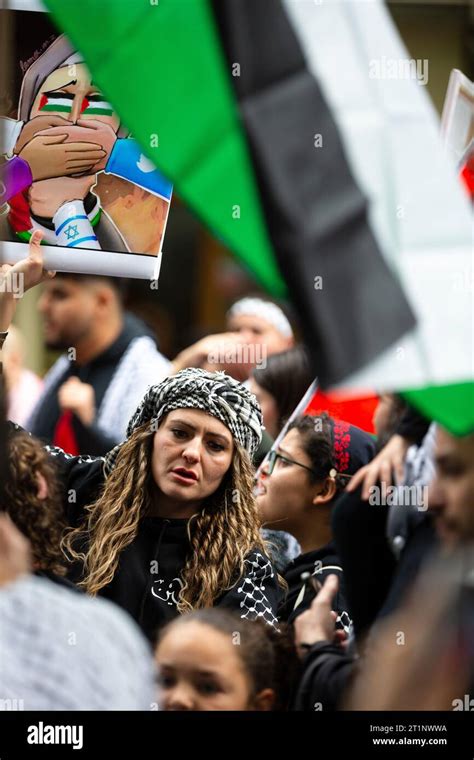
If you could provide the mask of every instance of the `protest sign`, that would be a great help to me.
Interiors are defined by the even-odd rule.
[[[6,90],[0,104],[0,258],[3,263],[14,263],[25,256],[26,246],[35,228],[42,230],[46,266],[57,271],[158,279],[163,241],[173,186],[156,168],[130,134],[104,93],[93,80],[83,56],[75,50],[65,35],[59,33],[39,2],[9,2],[10,11],[0,10],[4,22],[10,26],[9,73]],[[158,141],[157,134],[149,137]]]

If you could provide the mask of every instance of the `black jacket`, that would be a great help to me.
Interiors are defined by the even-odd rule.
[[[372,617],[376,615],[378,620],[395,611],[406,598],[408,591],[412,588],[421,567],[436,549],[437,544],[429,514],[424,514],[412,534],[403,551],[394,577],[390,583],[383,567],[376,561],[380,559],[380,551],[375,549],[375,565],[370,563],[362,570],[358,579],[363,584],[357,597],[353,597],[354,608],[359,615],[363,607],[362,600],[365,594],[371,599]],[[359,666],[363,667],[363,662],[337,645],[329,642],[319,642],[310,649],[303,663],[303,672],[292,709],[300,711],[329,710],[340,709],[342,701],[352,680],[357,674]],[[367,573],[372,566],[373,576],[381,575],[387,585],[388,596],[382,609],[379,609],[381,595],[373,591],[367,583]],[[359,548],[358,553],[359,557],[366,553],[367,548],[361,541],[365,522],[362,521],[361,535],[356,534],[349,521],[348,534]],[[367,646],[371,645],[370,636],[367,641]],[[354,571],[357,576],[357,570],[354,562]],[[381,591],[384,585],[379,583]],[[367,501],[360,504],[367,505]]]
[[[301,573],[308,572],[322,585],[329,574],[336,574],[340,580],[340,586],[334,601],[333,608],[338,614],[337,628],[342,628],[349,632],[351,623],[345,599],[341,564],[333,544],[329,543],[322,548],[300,555],[290,562],[282,574],[288,585],[288,591],[284,601],[279,609],[279,619],[288,623],[292,623],[298,615],[305,611],[310,605],[315,596],[315,592],[309,583],[303,584],[301,577]]]
[[[158,628],[179,614],[176,608],[177,599],[180,588],[180,577],[190,548],[187,530],[187,520],[148,517],[141,521],[136,538],[120,555],[118,568],[111,583],[102,589],[100,594],[115,602],[132,615],[147,637],[153,641]],[[275,626],[277,622],[276,614],[281,595],[276,572],[267,556],[258,551],[253,551],[245,558],[245,575],[235,578],[235,583],[230,590],[225,591],[215,604],[237,611],[242,618],[254,619],[258,617]],[[85,506],[92,503],[99,495],[104,484],[103,460],[90,457],[72,457],[55,448],[50,450],[60,469],[64,490],[64,507],[69,525],[76,526],[83,520]],[[78,580],[77,567],[73,577]]]
[[[340,709],[342,700],[345,695],[347,687],[356,674],[356,660],[353,656],[348,654],[339,646],[323,640],[314,645],[309,651],[303,662],[303,673],[295,695],[291,709],[295,711],[332,711]]]

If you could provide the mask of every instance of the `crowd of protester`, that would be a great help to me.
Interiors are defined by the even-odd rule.
[[[474,686],[473,542],[474,538],[474,434],[459,438],[421,416],[395,394],[382,393],[375,413],[373,434],[324,412],[314,415],[293,413],[312,380],[311,362],[282,307],[259,297],[244,298],[230,308],[224,333],[204,338],[169,361],[160,353],[146,325],[124,310],[119,280],[44,272],[39,233],[33,234],[28,258],[0,272],[4,285],[13,274],[22,275],[25,288],[42,287],[39,305],[47,345],[63,352],[43,381],[26,376],[20,338],[11,327],[16,302],[6,286],[0,289],[0,340],[6,375],[1,387],[0,435],[0,705],[22,703],[23,709],[328,711],[333,710],[454,710]]]

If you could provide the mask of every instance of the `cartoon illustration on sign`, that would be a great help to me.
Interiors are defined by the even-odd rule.
[[[94,81],[80,54],[75,51],[65,36],[61,34],[28,67],[23,76],[18,104],[18,119],[1,117],[3,161],[0,166],[0,241],[27,242],[35,229],[42,229],[44,243],[74,250],[81,248],[156,256],[160,253],[173,187],[139,148]]]

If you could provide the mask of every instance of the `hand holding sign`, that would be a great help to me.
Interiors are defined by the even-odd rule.
[[[44,268],[43,253],[41,247],[42,231],[35,231],[30,239],[28,256],[12,266],[4,263],[0,268],[0,318],[0,332],[7,331],[13,317],[17,302],[11,284],[14,278],[20,279],[23,293],[40,283],[55,276],[55,272],[48,271]]]

